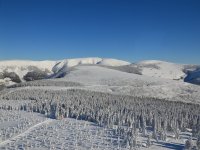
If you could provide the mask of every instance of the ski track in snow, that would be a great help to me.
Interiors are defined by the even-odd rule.
[[[12,141],[13,140],[15,140],[20,137],[24,136],[32,131],[36,128],[44,124],[47,124],[51,122],[56,121],[52,119],[48,119],[44,121],[34,125],[35,126],[33,126],[29,128],[23,132],[19,134],[18,135],[4,141],[0,143],[0,146],[2,146]]]

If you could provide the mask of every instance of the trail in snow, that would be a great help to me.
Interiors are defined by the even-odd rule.
[[[19,134],[18,135],[4,141],[0,143],[0,146],[2,146],[12,141],[13,140],[15,140],[20,137],[24,136],[32,131],[36,128],[44,124],[47,124],[54,121],[53,119],[48,119],[44,121],[37,124],[36,124],[25,131]]]

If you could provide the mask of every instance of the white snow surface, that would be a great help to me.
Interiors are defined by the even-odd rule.
[[[101,64],[102,60],[99,58],[97,59],[78,59],[58,61],[52,66],[54,72],[64,71],[69,66],[74,68],[68,72],[63,78],[44,80],[48,82],[54,81],[63,82],[72,82],[81,83],[81,86],[71,86],[67,87],[59,86],[28,86],[8,89],[4,94],[8,94],[26,89],[26,93],[37,90],[52,91],[61,90],[65,91],[76,88],[85,90],[105,92],[119,95],[123,94],[127,95],[151,97],[166,98],[166,100],[172,100],[196,103],[200,104],[200,86],[190,84],[179,81],[171,80],[173,76],[163,68],[174,69],[178,66],[165,62],[154,61],[146,63],[142,62],[145,69],[143,71],[149,67],[153,69],[153,67],[148,64],[158,64],[162,69],[166,78],[161,78],[152,73],[152,77],[148,74],[144,75],[140,75],[123,72],[98,65],[89,65],[92,64]],[[7,127],[15,127],[19,132],[18,134],[14,134],[8,139],[3,139],[0,143],[0,149],[22,149],[27,146],[30,150],[39,149],[43,150],[50,149],[79,149],[83,150],[92,149],[113,150],[117,149],[118,138],[114,136],[113,137],[110,131],[101,127],[95,126],[95,124],[89,122],[66,118],[61,120],[47,120],[40,115],[37,114],[18,112],[23,114],[18,119],[18,123],[22,122],[24,125],[26,120],[31,120],[29,126],[23,130],[17,128],[16,120],[12,122],[12,118],[19,115],[14,111],[7,111],[2,110],[0,113],[3,117],[7,118],[8,114],[11,116],[8,121],[4,121],[0,120],[0,128],[2,125],[7,131]],[[150,148],[146,148],[145,146],[147,139],[139,135],[138,140],[144,147],[137,148],[143,150],[147,149],[152,150],[178,149],[182,149],[186,139],[191,136],[184,133],[180,134],[180,139],[176,140],[172,137],[174,134],[169,133],[166,142],[162,141],[156,142],[154,139],[153,144]],[[2,105],[10,101],[13,105],[17,106],[17,103],[21,103],[22,101],[15,100],[3,101],[2,99]],[[178,70],[175,75],[181,75]],[[127,148],[123,148],[122,150],[127,150]],[[39,83],[40,81],[33,81]],[[83,65],[77,65],[79,64],[85,64]]]
[[[103,60],[99,62],[99,64],[107,66],[118,66],[129,65],[130,63],[125,61],[114,59],[101,59]]]
[[[47,60],[43,61],[39,61],[23,60],[12,60],[0,61],[0,70],[9,68],[13,71],[15,70],[13,69],[25,68],[23,67],[33,66],[37,67],[41,69],[45,69],[52,70],[52,69],[55,65],[59,67],[59,69],[63,67],[65,64],[67,67],[71,67],[82,64],[100,64],[108,66],[118,66],[127,65],[131,63],[125,61],[114,59],[107,58],[109,59],[104,58],[93,57],[89,58],[83,58],[67,59],[55,61],[51,61]]]
[[[10,72],[14,72],[19,76],[22,81],[23,81],[23,76],[26,75],[27,71],[28,73],[30,69],[31,71],[30,67],[36,67],[41,70],[44,71],[46,70],[51,71],[53,66],[57,63],[54,61],[38,61],[22,60],[12,60],[10,61],[0,61],[0,72],[5,72],[3,71]]]
[[[63,71],[62,72],[67,70],[67,68],[72,67],[77,65],[86,64],[91,64],[91,65],[95,64],[99,64],[109,66],[120,66],[130,64],[129,62],[121,61],[123,60],[100,58],[96,57],[90,58],[81,58],[69,59],[54,61],[48,61],[50,60],[43,61],[39,61],[21,60],[16,60],[4,61],[0,61],[0,73],[5,71],[10,72],[15,72],[20,78],[23,82],[23,78],[27,73],[27,72],[31,71],[31,68],[29,67],[36,67],[41,70],[43,71],[48,70],[49,72],[49,74],[58,73],[59,71]]]
[[[46,118],[46,116],[35,112],[29,112],[17,110],[6,110],[0,109],[0,131],[7,131],[5,132],[1,132],[0,147],[1,150],[9,149],[14,150],[14,149],[45,150],[55,149],[70,150],[86,150],[90,149],[105,150],[114,150],[118,149],[118,144],[120,141],[120,150],[128,150],[130,149],[123,144],[123,139],[118,138],[114,132],[114,130],[109,128],[105,128],[98,126],[94,123],[82,120],[78,120],[70,118],[54,119]],[[174,139],[174,132],[167,132],[167,141],[163,141],[161,140],[157,141],[153,139],[150,141],[154,144],[148,148],[146,147],[147,137],[141,135],[143,133],[139,133],[137,138],[137,142],[140,146],[137,147],[138,150],[156,150],[179,149],[183,149],[183,143],[191,136],[191,132],[180,132],[180,139]],[[0,100],[0,106],[10,103],[10,104],[19,106],[23,101],[14,100],[4,101]],[[152,134],[152,130],[147,130],[147,134]],[[28,105],[30,102],[26,101]]]
[[[165,79],[157,77],[153,77],[142,75],[132,74],[99,66],[76,66],[73,70],[68,73],[64,78],[56,79],[52,80],[67,82],[68,81],[81,83],[83,86],[77,88],[85,89],[94,91],[109,92],[115,94],[123,94],[137,96],[164,98],[171,100],[176,100],[180,101],[200,103],[199,99],[200,97],[200,86],[191,84],[184,82],[177,81],[169,79]]]
[[[181,64],[177,64],[169,62],[154,60],[149,60],[145,61],[142,61],[138,63],[137,63],[142,69],[142,74],[145,75],[153,77],[159,77],[169,79],[178,80],[183,79],[186,75],[183,71],[184,67],[185,66]]]
[[[93,90],[98,91],[132,95],[141,96],[147,96],[162,98],[166,98],[172,100],[181,100],[191,102],[199,102],[200,94],[200,86],[198,86],[183,82],[179,81],[175,81],[186,75],[183,71],[184,65],[177,64],[161,61],[154,60],[150,61],[145,61],[137,63],[142,70],[142,75],[133,74],[120,71],[103,67],[101,66],[117,66],[129,64],[130,63],[119,60],[113,59],[104,59],[96,57],[92,58],[86,58],[68,59],[57,61],[0,61],[0,72],[4,71],[4,68],[10,72],[15,72],[22,79],[25,74],[30,71],[27,67],[34,66],[42,70],[48,69],[52,74],[57,74],[65,72],[72,67],[73,69],[69,71],[65,77],[58,79],[51,79],[58,81],[60,80],[65,82],[69,81],[81,83],[85,86],[77,88],[84,88],[88,90]],[[9,85],[14,83],[8,79],[0,79],[1,83],[5,82]]]
[[[115,66],[113,67],[120,66],[125,66],[130,64],[131,63],[125,61],[109,58],[90,57],[88,58],[80,58],[68,59],[53,61],[46,60],[44,61],[17,60],[5,61],[0,61],[0,74],[5,71],[8,72],[14,72],[18,75],[22,82],[23,80],[24,82],[23,78],[29,71],[33,71],[34,67],[38,68],[40,70],[44,71],[48,71],[48,74],[53,76],[51,77],[56,77],[63,73],[67,72],[69,68],[79,65],[90,65]],[[169,62],[154,60],[145,60],[147,61],[142,61],[135,64],[141,69],[141,74],[144,75],[152,77],[157,77],[166,79],[177,80],[183,81],[184,79],[187,75],[183,70],[186,65],[182,64],[178,64]],[[12,84],[12,83],[7,82],[7,80],[1,79],[0,83],[1,82]]]
[[[39,61],[23,60],[7,60],[9,61],[5,60],[7,61],[0,61],[0,67],[1,71],[3,69],[7,69],[7,71],[16,71],[25,69],[26,67],[33,66],[37,67],[44,70],[46,69],[51,70],[51,69],[55,64],[57,62],[53,61],[47,61],[49,60],[43,61]]]

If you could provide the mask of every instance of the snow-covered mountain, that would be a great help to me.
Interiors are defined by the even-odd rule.
[[[196,84],[200,84],[200,66],[196,65],[192,65],[178,64],[163,61],[153,60],[142,61],[137,63],[130,63],[125,61],[114,59],[107,59],[95,57],[91,58],[83,58],[69,59],[54,61],[28,61],[20,60],[4,61],[0,61],[0,83],[6,83],[6,85],[10,85],[16,83],[41,79],[48,78],[60,78],[65,76],[74,66],[81,65],[96,65],[125,72],[142,75],[153,77],[157,77],[167,79],[183,81]]]
[[[192,65],[183,65],[160,61],[145,61],[133,64],[119,60],[112,59],[90,58],[82,59],[69,59],[58,61],[44,61],[40,62],[28,61],[21,61],[1,62],[2,80],[9,79],[15,82],[21,82],[8,87],[0,91],[0,111],[2,133],[1,137],[4,137],[0,143],[0,149],[15,148],[30,143],[30,149],[51,149],[51,147],[47,147],[51,142],[57,144],[53,144],[52,148],[58,147],[62,149],[63,145],[59,143],[65,143],[64,147],[70,149],[95,149],[98,145],[94,147],[94,143],[100,142],[100,149],[116,149],[120,146],[125,150],[131,149],[128,141],[136,140],[132,146],[141,149],[158,150],[167,149],[183,149],[187,139],[192,139],[194,144],[198,142],[196,137],[199,133],[200,103],[200,86],[184,82],[183,81],[191,82],[199,78],[199,73],[198,66]],[[47,78],[49,79],[27,82],[22,82],[41,78]],[[89,126],[82,120],[94,122]],[[99,132],[100,127],[104,131],[103,134]],[[14,126],[16,133],[11,130]],[[105,141],[111,144],[110,148]],[[41,142],[35,140],[37,137]],[[109,137],[113,139],[106,140]]]
[[[181,64],[177,64],[163,61],[152,60],[148,60],[150,61],[142,61],[138,63],[137,64],[142,71],[140,72],[144,75],[146,75],[154,77],[159,77],[168,79],[179,80],[185,78],[186,74],[183,72],[184,68],[184,65]]]
[[[169,62],[154,60],[145,60],[147,61],[143,61],[124,66],[110,67],[108,68],[116,69],[125,72],[131,73],[148,76],[153,77],[157,77],[167,79],[182,81],[191,83],[196,84],[200,84],[200,65],[192,65],[178,64]]]
[[[17,60],[14,60],[10,61],[0,61],[0,82],[2,82],[8,84],[19,83],[23,81],[28,81],[32,78],[34,79],[34,76],[37,76],[38,78],[35,77],[35,79],[41,79],[52,73],[52,67],[57,63],[54,61],[31,61]]]
[[[200,83],[200,65],[194,65],[178,64],[169,62],[153,60],[148,60],[150,61],[143,61],[136,64],[137,67],[140,68],[142,76],[143,75],[151,76],[154,77],[159,77],[168,79],[177,80],[183,81],[191,83],[198,84]]]
[[[106,59],[95,57],[93,58],[86,58],[68,59],[56,61],[29,61],[20,60],[4,61],[0,61],[0,83],[5,83],[9,85],[15,83],[19,83],[24,81],[28,81],[46,78],[49,77],[59,77],[63,74],[66,74],[68,68],[78,65],[90,64],[91,65],[97,65],[114,66],[129,65],[130,63],[125,61],[114,59]]]
[[[134,74],[112,69],[106,67],[89,65],[82,66],[75,66],[67,75],[62,78],[56,79],[52,79],[49,81],[60,82],[64,82],[79,83],[83,86],[78,86],[78,88],[87,89],[85,90],[94,91],[107,92],[115,94],[129,95],[136,96],[152,97],[163,98],[167,99],[172,100],[191,102],[197,102],[200,97],[200,86],[194,85],[189,83],[163,78],[158,77],[154,77],[143,75]]]

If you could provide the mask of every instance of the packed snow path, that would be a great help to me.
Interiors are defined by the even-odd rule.
[[[15,136],[0,143],[0,147],[3,145],[5,145],[11,142],[16,140],[21,137],[23,137],[27,135],[34,130],[39,127],[43,125],[43,124],[47,124],[53,121],[53,119],[46,119],[46,120],[37,124],[36,124],[25,131]]]

